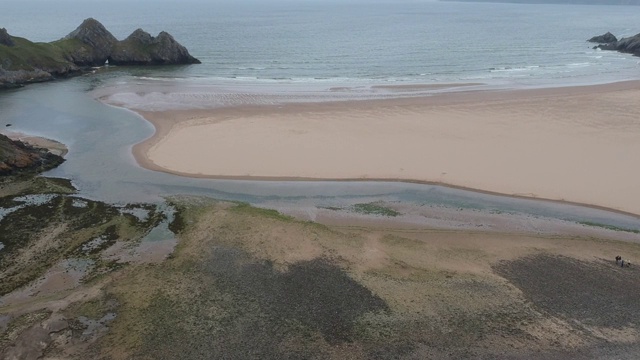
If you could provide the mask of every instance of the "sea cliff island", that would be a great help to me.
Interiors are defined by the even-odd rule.
[[[186,48],[180,44],[168,33],[162,31],[157,37],[153,37],[142,29],[138,29],[125,39],[119,42],[98,20],[88,18],[76,29],[62,39],[48,43],[34,43],[26,39],[9,35],[5,28],[0,28],[0,88],[14,87],[25,84],[52,80],[81,74],[91,68],[107,64],[114,65],[157,65],[198,64],[199,60],[191,56]]]

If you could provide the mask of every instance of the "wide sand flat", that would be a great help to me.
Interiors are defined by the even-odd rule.
[[[637,105],[640,98],[640,84],[635,81],[608,85],[547,89],[448,93],[424,97],[369,101],[332,102],[203,110],[183,110],[141,113],[157,127],[156,135],[134,148],[137,160],[145,167],[189,176],[330,179],[401,179],[441,183],[512,195],[520,195],[589,204],[640,214],[640,109]]]

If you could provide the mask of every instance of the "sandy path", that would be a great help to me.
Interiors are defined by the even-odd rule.
[[[141,112],[158,130],[154,137],[135,147],[134,152],[140,164],[149,168],[188,176],[329,179],[403,179],[442,183],[512,195],[519,195],[597,205],[640,215],[640,159],[640,109],[637,105],[640,98],[640,84],[635,81],[615,84],[581,87],[508,91],[466,92],[403,99],[261,106],[225,109]]]

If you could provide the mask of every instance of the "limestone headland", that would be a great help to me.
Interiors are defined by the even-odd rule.
[[[199,64],[199,60],[189,54],[188,50],[174,39],[169,33],[162,31],[156,38],[141,29],[137,29],[126,39],[119,41],[97,20],[88,17],[80,26],[63,38],[49,43],[36,43],[23,38],[10,35],[6,29],[0,27],[0,88],[14,87],[30,83],[46,81],[80,74],[89,68],[107,64],[114,65],[158,65]]]

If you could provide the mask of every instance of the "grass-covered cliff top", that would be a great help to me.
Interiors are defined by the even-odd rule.
[[[72,40],[66,40],[55,43],[35,43],[23,38],[11,36],[11,38],[16,45],[12,46],[0,45],[0,56],[2,69],[9,71],[17,71],[22,70],[31,71],[35,68],[43,69],[54,69],[62,67],[71,67],[72,64],[65,57],[65,49],[74,45]]]

